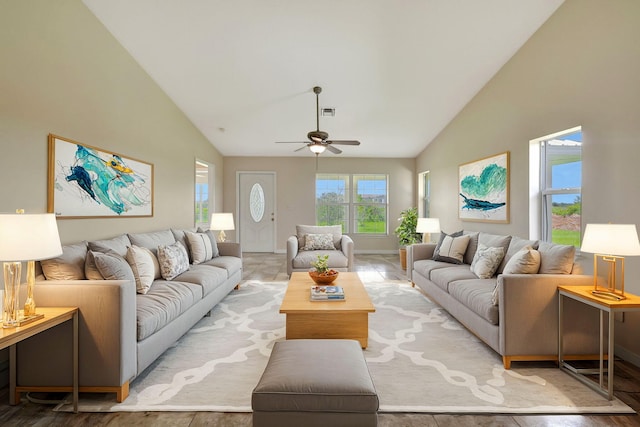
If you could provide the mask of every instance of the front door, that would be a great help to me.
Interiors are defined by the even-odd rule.
[[[275,248],[275,172],[238,172],[238,179],[239,184],[238,205],[239,230],[241,247],[244,252],[274,252]]]

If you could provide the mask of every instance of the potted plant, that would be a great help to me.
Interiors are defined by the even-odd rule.
[[[399,246],[399,252],[402,269],[406,269],[406,246],[416,243],[422,242],[422,235],[416,231],[418,215],[416,207],[412,207],[402,211],[398,220],[401,222],[395,230],[395,233],[398,238]]]
[[[309,271],[309,274],[316,284],[326,284],[330,283],[338,277],[338,271],[328,268],[328,261],[329,255],[317,255],[316,261],[312,261],[311,264],[315,269]]]

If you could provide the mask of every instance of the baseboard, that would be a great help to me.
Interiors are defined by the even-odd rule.
[[[640,368],[640,355],[637,354],[623,347],[616,345],[614,349],[615,353],[615,356],[620,358]]]

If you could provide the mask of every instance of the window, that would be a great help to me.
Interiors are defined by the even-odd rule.
[[[316,224],[321,225],[342,225],[343,233],[382,234],[387,234],[388,200],[387,194],[388,175],[380,174],[356,174],[352,175],[340,174],[316,174]]]
[[[208,228],[210,219],[210,212],[214,211],[213,202],[210,206],[209,202],[215,200],[213,199],[214,177],[214,165],[198,160],[195,161],[195,196],[194,223],[196,227],[201,227]]]
[[[582,133],[580,128],[575,128],[565,132],[542,138],[537,141],[539,145],[540,231],[539,236],[543,240],[555,243],[573,245],[579,247],[581,242],[581,221],[582,141]]]
[[[430,217],[430,171],[419,173],[418,187],[420,203],[418,207],[418,212],[420,217],[426,218]]]

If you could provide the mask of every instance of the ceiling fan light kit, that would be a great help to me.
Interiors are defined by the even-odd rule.
[[[350,145],[355,146],[360,145],[360,142],[355,140],[328,140],[329,136],[327,132],[319,130],[319,119],[320,115],[319,100],[319,95],[322,91],[322,87],[316,86],[312,89],[316,96],[316,130],[308,132],[307,137],[311,142],[284,142],[287,143],[304,143],[316,156],[327,150],[335,154],[339,154],[343,151],[331,145]],[[328,115],[335,116],[335,109],[330,108],[323,109],[323,116],[325,111],[333,113]],[[299,151],[300,149],[294,150]]]

